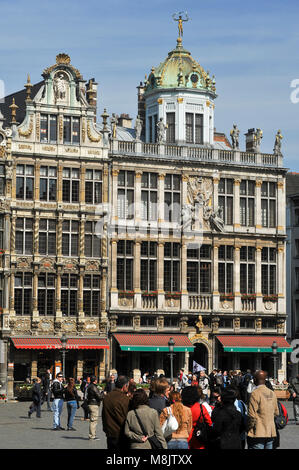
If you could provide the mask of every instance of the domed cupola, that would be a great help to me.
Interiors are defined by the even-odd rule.
[[[203,68],[182,45],[182,37],[178,37],[176,48],[169,52],[167,58],[157,67],[153,67],[146,81],[144,90],[146,142],[157,142],[157,123],[162,120],[166,126],[166,144],[204,145],[212,146],[214,139],[214,101],[216,97],[215,77],[206,72]]]

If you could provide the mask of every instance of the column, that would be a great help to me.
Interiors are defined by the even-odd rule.
[[[111,304],[111,308],[117,308],[118,306],[118,299],[117,278],[117,241],[112,239],[111,244],[111,261],[110,259],[111,267],[111,287],[110,292]]]
[[[184,310],[189,309],[189,298],[187,288],[187,243],[184,241],[182,241],[181,250],[181,309]]]
[[[10,316],[15,315],[14,304],[14,293],[15,277],[15,273],[13,272],[11,272],[10,277],[10,295],[9,304]]]
[[[263,302],[262,292],[261,271],[261,257],[262,247],[257,245],[256,250],[256,312],[262,312],[263,310]]]
[[[79,202],[84,204],[85,202],[85,177],[86,171],[85,164],[81,164],[80,173],[80,185],[79,198]]]
[[[79,279],[79,283],[78,302],[78,316],[80,317],[84,317],[83,300],[83,293],[84,279],[84,275],[83,271],[80,270]]]
[[[112,218],[112,222],[113,224],[117,224],[118,220],[118,207],[117,203],[118,187],[118,176],[119,170],[114,168],[112,170]]]
[[[214,244],[213,247],[213,272],[212,270],[213,276],[213,285],[212,283],[213,300],[212,307],[214,312],[218,310],[219,310],[219,301],[218,272],[218,251],[219,245]]]
[[[58,214],[57,229],[57,252],[58,260],[62,255],[62,229],[63,215],[61,212]]]
[[[220,179],[218,175],[215,175],[213,178],[213,203],[214,211],[217,212],[218,206],[218,188]]]
[[[140,265],[141,245],[141,241],[137,240],[136,239],[134,246],[134,251],[133,272],[133,278],[134,300],[134,307],[137,308],[141,308],[142,306],[142,298],[140,284]]]
[[[38,274],[35,269],[33,276],[33,287],[32,306],[32,315],[33,319],[39,316],[38,305]]]
[[[40,215],[39,211],[36,211],[34,221],[34,226],[33,231],[34,229],[33,238],[34,242],[33,244],[33,248],[34,258],[38,253],[39,255],[39,229]]]
[[[285,314],[286,310],[286,300],[285,295],[286,291],[285,286],[285,251],[284,246],[278,246],[277,261],[277,271],[278,275],[277,278],[278,279],[277,284],[277,292],[278,296],[277,309],[278,313],[281,313]]]
[[[261,229],[262,227],[261,208],[261,192],[262,180],[257,180],[256,183],[256,188],[255,207],[255,217],[256,229]]]
[[[285,189],[284,182],[283,180],[279,180],[277,184],[277,230],[281,232],[285,232],[286,226],[286,221],[285,200]]]
[[[233,205],[234,209],[234,214],[233,218],[234,224],[234,229],[237,230],[240,228],[240,184],[241,180],[239,179],[234,179],[234,200]]]
[[[103,203],[107,203],[109,200],[109,173],[108,166],[105,162],[103,170],[103,184],[102,197]]]
[[[85,255],[85,222],[86,216],[85,214],[81,214],[80,227],[79,249],[79,252],[80,262],[83,257],[83,261],[84,263]]]
[[[61,274],[60,269],[57,273],[56,286],[56,316],[57,318],[61,318],[62,317],[61,306]]]
[[[39,200],[40,196],[40,162],[38,159],[35,164],[35,170],[34,189],[34,200],[37,201]]]
[[[164,222],[164,187],[165,175],[164,173],[160,173],[158,177],[158,224],[163,224]]]
[[[141,187],[142,171],[139,170],[135,172],[135,215],[134,213],[135,219],[135,225],[138,226],[140,225],[142,219],[141,206]]]
[[[11,224],[10,241],[10,250],[11,254],[15,253],[15,242],[16,224],[16,211],[14,210],[12,211]]]
[[[234,249],[234,267],[233,271],[234,293],[234,310],[239,313],[242,309],[241,301],[240,286],[240,246],[235,246]]]
[[[57,181],[57,202],[62,202],[62,184],[63,168],[63,164],[61,163],[58,164]]]
[[[157,262],[158,266],[157,279],[158,301],[158,308],[161,309],[164,307],[164,243],[160,242],[158,244],[158,258]]]

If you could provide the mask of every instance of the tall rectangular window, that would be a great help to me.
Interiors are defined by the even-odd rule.
[[[142,177],[141,185],[142,189],[141,193],[142,215],[142,220],[157,220],[157,199],[158,195],[157,186],[157,181],[158,181],[156,173],[151,173],[143,172]]]
[[[255,220],[254,216],[255,206],[255,182],[248,180],[242,180],[240,184],[240,222],[242,226],[254,226]]]
[[[233,260],[234,254],[234,247],[232,246],[220,245],[218,252],[218,260],[219,258],[218,267],[218,286],[220,294],[229,294],[233,293],[233,278],[234,258]]]
[[[141,261],[140,259],[141,267],[141,291],[156,291],[157,287],[157,242],[142,242],[141,247]]]
[[[5,224],[5,220],[4,216],[0,216],[0,249],[3,249],[4,247],[4,234]]]
[[[85,177],[85,202],[88,204],[98,204],[102,202],[102,171],[98,170],[92,170],[87,169]]]
[[[243,246],[240,250],[240,290],[241,294],[251,294],[255,293],[255,247]]]
[[[56,167],[41,166],[40,171],[40,201],[56,201],[57,178],[57,171]]]
[[[181,196],[180,192],[181,190],[180,175],[168,174],[165,176],[164,187],[164,220],[171,222],[180,222],[181,210],[180,202],[181,200]]]
[[[79,202],[79,169],[75,168],[63,168],[62,191],[62,196],[63,202],[68,202],[75,203]]]
[[[202,144],[203,142],[203,115],[201,114],[186,113],[185,116],[185,125],[186,139],[186,143],[195,144]]]
[[[57,142],[57,116],[53,115],[41,114],[40,123],[40,141],[46,143],[48,142],[55,143]]]
[[[194,117],[193,113],[186,113],[185,117],[186,121],[186,143],[194,143]]]
[[[15,274],[14,285],[15,283],[14,292],[14,304],[16,315],[30,315],[32,312],[32,273],[23,272],[19,273],[18,272]]]
[[[100,275],[85,275],[83,283],[83,308],[85,316],[99,316],[101,309],[100,286]]]
[[[26,254],[30,255],[33,254],[33,219],[25,218],[16,218],[16,227],[15,248],[15,252],[19,254]]]
[[[56,255],[56,219],[40,219],[39,224],[39,254],[46,255]]]
[[[180,243],[170,243],[166,242],[164,246],[164,291],[169,292],[179,292],[180,290]]]
[[[38,276],[38,305],[39,315],[49,315],[54,316],[56,311],[55,294],[55,275],[50,273],[43,273]]]
[[[99,258],[101,255],[101,238],[97,236],[96,231],[96,223],[98,222],[90,221],[86,221],[85,224],[85,256],[88,257],[94,257]]]
[[[61,277],[61,310],[63,316],[76,316],[78,310],[77,303],[78,281],[78,276],[73,274],[63,274]]]
[[[218,200],[218,207],[220,208],[225,225],[233,225],[233,179],[225,179],[220,179],[219,183],[218,192],[219,193]]]
[[[135,176],[134,172],[130,171],[124,171],[120,170],[118,176],[118,202],[117,200],[118,207],[118,219],[134,219],[134,184]]]
[[[195,114],[195,143],[198,144],[202,144],[203,142],[203,115],[201,114]]]
[[[264,227],[272,228],[276,227],[276,184],[273,182],[263,182],[261,189],[261,203],[262,225]]]
[[[277,253],[275,248],[264,247],[262,250],[262,257],[261,262],[262,260],[261,268],[262,294],[269,295],[276,294],[276,287],[277,283],[276,276],[276,263]]]
[[[16,198],[24,200],[33,200],[34,188],[34,165],[16,165]]]
[[[134,257],[133,250],[134,246],[133,241],[127,240],[119,240],[117,244],[117,286],[118,290],[133,291],[133,261]]]
[[[67,220],[62,222],[62,256],[78,256],[79,228],[79,221],[74,221]]]
[[[0,196],[6,195],[5,194],[5,169],[4,165],[0,165]]]
[[[166,142],[169,143],[175,143],[175,113],[173,112],[169,113],[166,113],[166,122],[167,126],[166,131]]]
[[[187,291],[191,293],[211,293],[211,246],[204,244],[199,248],[193,248],[187,249]]]

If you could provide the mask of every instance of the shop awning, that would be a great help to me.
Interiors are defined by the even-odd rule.
[[[292,352],[292,348],[288,342],[282,337],[278,336],[220,336],[216,336],[222,345],[225,352],[267,352],[272,353],[272,348],[271,348],[273,341],[277,341],[276,342],[278,346],[277,352]]]
[[[109,349],[109,345],[107,341],[105,339],[101,338],[72,338],[67,340],[66,350],[67,349]]]
[[[126,351],[160,352],[169,352],[168,342],[172,337],[175,343],[174,348],[174,352],[193,352],[194,348],[193,344],[191,342],[186,335],[174,335],[140,334],[123,334],[119,333],[113,335],[117,342],[119,343],[121,350]]]
[[[17,349],[61,349],[62,345],[60,339],[58,338],[48,338],[28,337],[30,338],[23,337],[19,337],[17,338],[11,338],[12,341],[14,345]]]

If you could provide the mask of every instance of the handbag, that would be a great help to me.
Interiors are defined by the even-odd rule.
[[[153,436],[147,438],[153,450],[158,450],[163,448],[162,444],[157,438],[154,434]],[[134,412],[139,423],[139,424],[144,436],[147,436],[147,434],[139,417],[135,409]]]
[[[173,414],[170,406],[168,409],[167,407],[168,416],[164,423],[163,422],[162,431],[165,437],[166,437],[171,434],[178,429],[179,425],[177,420]]]
[[[205,421],[205,417],[204,417],[202,404],[200,404],[201,413],[197,421],[193,431],[192,437],[204,444],[207,444],[209,440],[209,427],[207,423]],[[202,422],[201,420],[202,417]]]

